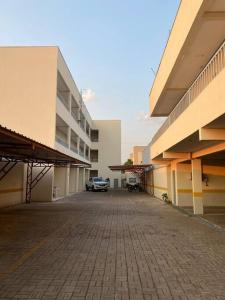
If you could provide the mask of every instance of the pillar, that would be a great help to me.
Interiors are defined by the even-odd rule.
[[[66,189],[65,187],[66,192],[66,196],[69,195],[69,191],[70,177],[70,168],[69,164],[66,168]]]
[[[83,172],[83,191],[86,183],[86,170],[84,167]]]
[[[76,179],[75,190],[77,192],[79,192],[79,167],[77,167],[76,170],[76,178],[75,181]]]
[[[202,182],[202,172],[201,159],[193,159],[192,162],[192,180],[193,206],[194,214],[203,214],[203,201]]]
[[[171,189],[171,200],[174,205],[178,205],[177,200],[177,187],[176,183],[177,171],[177,164],[176,164],[172,162],[171,163],[171,167],[170,171],[171,173],[170,178],[171,186],[170,191]]]

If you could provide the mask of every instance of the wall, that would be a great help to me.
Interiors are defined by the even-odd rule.
[[[24,135],[48,146],[54,147],[55,137],[55,107],[56,87],[57,65],[57,59],[58,47],[1,47],[0,52],[1,67],[0,70],[0,90],[1,98],[0,125]]]
[[[150,142],[148,145],[144,147],[143,154],[143,158],[142,156],[143,162],[143,164],[150,164],[151,159],[150,156]]]
[[[167,171],[168,173],[168,169],[166,166],[162,166],[162,167],[155,168],[153,172],[154,191],[155,198],[156,197],[162,199],[162,195],[163,193],[167,193],[168,195],[168,184],[169,186],[168,180],[168,176]]]
[[[108,166],[113,165],[121,165],[121,121],[117,120],[94,120],[93,123],[94,129],[99,129],[99,142],[92,143],[92,149],[99,149],[98,159],[99,157],[98,163],[92,163],[92,170],[99,170],[99,176],[101,176],[105,179],[110,177],[110,184],[112,188],[114,185],[114,179],[118,179],[120,188],[121,184],[121,172],[114,172],[109,169]]]
[[[56,187],[57,193],[56,199],[57,198],[58,198],[66,196],[66,190],[67,182],[66,184],[67,176],[67,168],[63,167],[56,167],[54,170],[54,190]]]
[[[145,146],[134,146],[133,149],[133,164],[135,165],[142,164],[143,162],[143,152],[145,148]]]
[[[80,192],[84,191],[85,183],[84,181],[85,177],[85,169],[83,168],[79,168],[79,187],[78,191]]]
[[[53,182],[54,170],[52,167],[37,184],[34,188],[33,187],[31,201],[34,202],[47,202],[52,201],[53,195]],[[40,167],[35,167],[37,168],[33,168],[33,178],[44,168]],[[26,177],[25,179],[25,185],[26,183]]]
[[[208,175],[209,182],[208,180],[208,185],[207,187],[205,183],[203,183],[203,204],[206,206],[225,206],[225,167],[211,166],[203,166],[203,173]]]
[[[191,164],[178,164],[176,170],[176,186],[177,190],[176,195],[176,204],[179,206],[188,207],[193,205],[192,195],[192,191],[191,170]]]
[[[203,206],[225,206],[225,167],[212,166],[208,166],[204,165],[202,171],[203,169],[203,174],[207,174],[209,181],[207,187],[205,182],[202,182],[203,196]],[[178,206],[193,206],[192,197],[192,191],[191,168],[191,164],[179,164],[178,169],[177,184],[177,188]]]
[[[23,193],[24,189],[23,185],[24,171],[24,164],[20,163],[15,166],[0,182],[0,208],[13,205],[18,204],[23,202]],[[3,165],[4,164],[0,162],[0,169]]]
[[[159,167],[153,171],[154,178],[152,184],[152,179],[150,174],[147,174],[147,192],[151,194],[151,188],[154,184],[154,195],[158,198],[162,198],[161,196],[164,192],[168,193],[169,199],[172,200],[172,173],[175,168],[175,171],[176,201],[175,205],[183,207],[193,207],[192,192],[191,165],[192,164],[179,164],[174,168],[166,167]],[[207,175],[209,180],[207,187],[205,182],[202,182],[203,196],[203,202],[204,206],[225,206],[225,167],[203,165],[203,174]]]
[[[154,188],[153,171],[148,171],[150,172],[146,172],[146,192],[150,194],[150,195],[154,195]]]
[[[74,168],[70,168],[69,184],[69,193],[75,193],[76,191],[76,169]]]

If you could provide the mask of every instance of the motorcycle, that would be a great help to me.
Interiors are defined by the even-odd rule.
[[[140,189],[139,185],[135,184],[136,185],[130,185],[130,183],[127,187],[129,192],[138,191],[140,191]]]

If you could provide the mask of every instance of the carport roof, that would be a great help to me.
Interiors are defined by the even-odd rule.
[[[129,171],[144,170],[150,168],[152,168],[152,165],[150,164],[146,164],[144,165],[121,165],[109,166],[110,170],[115,171]]]
[[[0,125],[0,161],[4,158],[10,159],[15,161],[28,162],[48,163],[55,164],[66,164],[86,166],[91,167],[88,163],[82,161],[74,158],[54,149],[35,141],[21,134],[15,132]]]

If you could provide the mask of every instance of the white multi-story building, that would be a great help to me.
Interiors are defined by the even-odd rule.
[[[86,182],[90,176],[101,176],[105,178],[110,178],[111,187],[120,187],[121,183],[120,173],[109,171],[108,165],[121,164],[121,122],[117,120],[92,120],[71,74],[58,47],[1,47],[0,52],[1,67],[0,72],[0,126],[44,146],[55,150],[65,155],[69,158],[78,160],[80,164],[69,164],[65,166],[52,167],[32,191],[32,201],[50,201],[83,190]],[[26,164],[20,162],[0,181],[0,207],[14,203],[24,202],[26,171]],[[0,151],[0,156],[4,157],[3,152]],[[12,153],[12,149],[8,149],[9,153]]]

